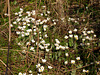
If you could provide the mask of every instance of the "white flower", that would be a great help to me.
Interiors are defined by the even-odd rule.
[[[63,62],[66,64],[64,65],[68,64],[68,61]]]
[[[77,29],[76,28],[72,31],[77,32]]]
[[[21,72],[17,75],[23,75]]]
[[[96,37],[96,35],[93,36]]]
[[[65,47],[63,46],[60,47],[62,48],[60,49],[65,50]]]
[[[47,60],[46,59],[42,59],[42,61],[44,64]]]
[[[41,65],[39,62],[36,66],[36,68],[39,68]]]
[[[64,48],[68,49],[70,47],[67,46]]]
[[[22,50],[22,53],[26,54],[26,50]]]
[[[38,46],[42,49],[43,49],[45,48],[41,45]]]
[[[26,35],[23,34],[20,36],[24,37]]]
[[[48,37],[46,33],[45,35],[46,39]]]
[[[31,21],[28,19],[26,19],[26,22],[29,23]]]
[[[82,39],[83,43],[85,40],[86,39]]]
[[[92,31],[87,31],[88,34],[92,33],[90,32]]]
[[[75,21],[75,23],[78,23],[78,21]]]
[[[38,33],[41,34],[41,32]]]
[[[34,35],[38,34],[36,33],[35,31]]]
[[[18,23],[21,19],[22,18],[17,18],[16,20]]]
[[[87,33],[82,34],[85,35],[87,35]]]
[[[23,15],[19,14],[19,18],[20,17]]]
[[[57,39],[55,39],[56,43],[59,44],[60,44],[60,41]]]
[[[26,33],[22,31],[21,34],[22,34]]]
[[[92,37],[90,37],[89,40],[92,40]]]
[[[47,16],[47,14],[44,15]]]
[[[85,19],[82,20],[85,21]]]
[[[32,29],[27,29],[29,30],[25,30],[28,32],[32,32]]]
[[[77,57],[76,60],[80,60],[80,57]]]
[[[21,33],[18,31],[15,33],[19,35]]]
[[[40,19],[38,20],[37,21],[37,22],[41,22],[41,19]]]
[[[29,73],[32,73],[31,69],[30,71],[29,69]]]
[[[84,28],[84,30],[87,30],[87,28]]]
[[[84,74],[86,71],[84,68],[83,70]]]
[[[36,14],[35,10],[32,10],[32,15],[35,15]]]
[[[54,25],[56,25],[56,22],[54,22]]]
[[[18,26],[18,29],[22,29],[22,27],[20,26]]]
[[[56,46],[56,50],[59,50],[61,48],[57,47]]]
[[[50,14],[50,11],[47,11],[48,14]]]
[[[77,41],[78,39],[78,35],[74,35],[74,37]]]
[[[27,26],[30,26],[30,24],[27,24]]]
[[[89,46],[91,44],[89,43],[85,43]]]
[[[79,18],[78,19],[79,21]]]
[[[3,15],[8,16],[8,14],[6,13]]]
[[[26,26],[23,26],[23,28],[26,28]]]
[[[39,22],[36,22],[36,25],[39,25]]]
[[[44,71],[44,67],[42,65],[39,69],[39,72],[43,72]]]
[[[47,49],[49,47],[47,45],[43,47]]]
[[[26,36],[30,35],[28,34],[30,33],[25,33]]]
[[[62,46],[60,44],[59,48],[62,49]]]
[[[20,7],[20,11],[23,11],[22,7],[21,9]]]
[[[86,31],[83,31],[83,33],[86,33]]]
[[[88,70],[84,71],[87,73],[90,71]]]
[[[47,46],[50,46],[50,43],[47,43]]]
[[[21,45],[20,41],[18,44],[19,45]]]
[[[23,75],[26,75],[26,73],[23,73]]]
[[[31,12],[29,11],[25,12],[28,14],[31,14]]]
[[[15,13],[15,15],[18,15],[18,13]]]
[[[12,26],[14,25],[10,24],[11,27],[14,27]]]
[[[39,39],[42,39],[42,37],[39,37]]]
[[[48,69],[52,69],[54,67],[48,66]]]
[[[72,34],[72,31],[70,29],[69,34]]]
[[[46,52],[49,52],[50,49],[46,49]]]
[[[20,29],[23,30],[25,30],[25,28]]]
[[[51,19],[47,17],[47,21],[49,21]]]
[[[70,38],[74,37],[72,36],[74,35],[69,35]]]
[[[31,47],[30,50],[34,51],[34,47]]]
[[[42,21],[46,23],[47,21],[48,20],[44,20]],[[45,13],[45,15],[46,15],[46,14]]]
[[[56,43],[54,45],[57,47],[60,45]]]
[[[72,21],[76,20],[74,18],[70,18],[71,22]]]
[[[31,40],[33,44],[35,41],[34,39]]]
[[[44,28],[44,31],[46,31],[46,28]]]
[[[94,33],[93,29],[92,31],[91,29],[91,33]]]
[[[67,53],[65,53],[65,56],[69,56],[69,54]]]
[[[40,43],[45,44],[45,40],[41,40],[43,41],[40,41]]]
[[[16,20],[15,22],[14,20],[13,24],[17,24]]]
[[[96,64],[100,64],[100,62],[98,61],[96,61]]]
[[[68,36],[67,35],[63,38],[68,39]]]
[[[39,23],[42,24],[43,24],[43,20],[42,22]]]
[[[71,60],[71,63],[74,64],[75,64],[75,60]]]
[[[41,16],[43,16],[43,13],[41,13]]]
[[[36,18],[31,18],[31,20],[34,24],[35,19]]]
[[[44,49],[44,47],[42,46],[39,48]]]
[[[88,7],[85,8],[88,9]]]
[[[47,6],[42,6],[44,8]]]
[[[86,36],[86,39],[89,39],[89,36]]]
[[[26,25],[26,22],[23,22],[23,25]]]
[[[30,45],[30,42],[27,42],[26,45]]]
[[[34,29],[34,32],[36,32],[36,29]]]
[[[42,27],[46,29],[47,27],[47,25],[45,25]]]
[[[20,12],[22,11],[18,12],[19,16],[22,12]]]

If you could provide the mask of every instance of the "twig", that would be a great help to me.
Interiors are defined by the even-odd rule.
[[[87,67],[91,65],[92,65],[94,64],[89,64],[84,66],[74,69],[69,70],[62,72],[65,73],[71,71],[77,70],[80,69]]]
[[[6,65],[0,58],[0,62],[6,67],[8,66]],[[14,75],[10,69],[9,67],[8,67],[9,71]]]
[[[7,70],[8,72],[8,68],[9,58],[9,51],[10,47],[11,35],[11,28],[10,24],[11,26],[10,14],[10,5],[9,0],[8,1],[8,11],[9,23],[9,36],[8,47],[7,60],[7,65],[5,75],[8,75]]]

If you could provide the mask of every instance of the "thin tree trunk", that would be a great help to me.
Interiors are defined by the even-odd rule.
[[[5,75],[11,75],[10,71],[8,74],[7,70],[8,71],[9,64],[8,66],[9,60],[9,56],[10,52],[9,54],[10,47],[11,37],[11,28],[10,24],[11,26],[10,14],[10,4],[9,0],[8,1],[6,0],[8,3],[8,11],[9,23],[9,38],[8,43],[8,47],[7,60],[7,64],[6,71]]]

